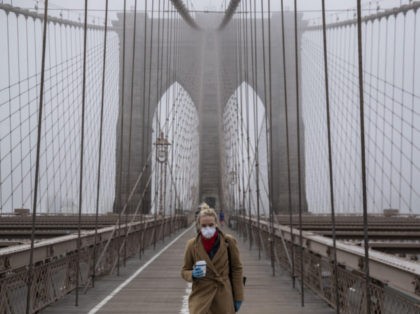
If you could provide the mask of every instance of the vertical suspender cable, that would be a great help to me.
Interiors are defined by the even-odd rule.
[[[397,16],[394,16],[393,44],[393,49],[392,64],[393,64],[392,71],[392,85],[391,101],[392,99],[391,127],[392,129],[390,137],[390,144],[391,148],[390,155],[389,160],[390,158],[389,179],[389,201],[390,209],[394,205],[392,201],[393,201],[393,181],[394,174],[393,176],[394,170],[394,142],[395,144],[394,135],[395,131],[394,127],[395,107],[396,98],[395,100],[396,81],[397,77],[396,76],[396,63],[397,45],[395,44],[397,41]],[[365,37],[367,32],[364,33]]]
[[[35,230],[36,218],[37,202],[37,198],[39,183],[39,170],[40,156],[41,138],[43,109],[44,105],[43,102],[45,75],[46,42],[47,40],[48,12],[48,0],[45,0],[44,16],[43,20],[44,20],[43,34],[42,51],[41,79],[40,86],[40,96],[38,112],[37,144],[36,151],[35,179],[34,185],[33,208],[32,215],[31,238],[30,251],[28,271],[27,284],[26,312],[26,314],[31,313],[31,294],[33,279],[33,264],[34,250]]]
[[[87,42],[87,22],[88,0],[85,0],[84,32],[83,57],[83,74],[82,85],[82,101],[81,128],[80,161],[79,189],[78,220],[78,232],[77,251],[76,274],[76,288],[75,305],[78,306],[79,289],[78,288],[79,285],[80,267],[81,231],[81,222],[83,194],[83,174],[84,166],[83,168],[84,160],[84,145],[85,113],[86,89],[86,64]]]
[[[414,117],[415,99],[415,95],[416,71],[415,71],[417,64],[416,65],[417,57],[417,46],[414,44],[412,63],[413,72],[412,73],[411,99],[411,134],[410,141],[412,144],[410,147],[411,148],[410,155],[410,177],[409,181],[410,185],[409,208],[410,215],[413,211],[413,178],[414,154],[413,150],[414,146],[413,143],[414,137]],[[417,35],[417,10],[414,11],[414,22],[413,43],[417,42],[416,41]]]
[[[122,196],[122,184],[123,162],[123,152],[124,144],[123,146],[124,136],[123,137],[124,129],[124,102],[125,94],[124,96],[125,88],[125,50],[126,46],[125,42],[126,38],[126,0],[124,0],[123,21],[123,44],[122,55],[122,76],[121,95],[120,114],[121,118],[120,125],[120,150],[119,155],[120,165],[120,169],[118,181],[118,187],[119,187],[117,196],[119,201],[118,204],[118,231],[116,240],[118,244],[120,243],[121,234],[121,226]],[[120,255],[119,244],[117,246],[117,277],[120,273]]]
[[[271,0],[268,0],[268,80],[269,98],[268,96],[269,110],[270,113],[269,118],[269,133],[270,143],[269,147],[270,169],[270,189],[271,201],[269,198],[270,218],[270,234],[271,239],[270,243],[271,257],[271,261],[273,276],[275,276],[275,259],[274,250],[275,246],[274,239],[275,241],[274,232],[274,210],[273,205],[272,198],[274,194],[273,185],[274,185],[273,178],[273,164],[272,162],[274,158],[273,151],[273,134],[272,127],[273,129],[272,115],[272,89],[271,57],[271,4],[270,6]]]
[[[245,101],[243,95],[242,82],[246,82],[245,77],[246,69],[244,66],[244,60],[242,51],[242,44],[244,40],[242,28],[241,26],[244,19],[244,14],[241,14],[238,21],[236,23],[236,28],[239,35],[237,49],[238,47],[238,56],[239,60],[240,70],[239,90],[241,102],[240,108],[241,126],[241,164],[242,194],[240,196],[242,205],[240,206],[241,212],[241,232],[244,237],[245,233],[245,216],[246,212],[245,208],[246,197],[245,170],[244,137],[244,112],[243,110]],[[246,1],[245,4],[241,4],[242,9],[247,3]],[[245,93],[245,99],[248,99],[247,93]]]
[[[400,153],[399,174],[399,183],[398,187],[399,195],[399,199],[398,208],[402,209],[401,208],[402,194],[401,196],[402,186],[402,179],[403,159],[404,155],[402,150],[403,144],[403,136],[404,136],[402,131],[400,131]],[[406,52],[406,41],[407,17],[408,16],[404,15],[404,19],[403,40],[403,49],[402,54],[403,58],[402,67],[402,89],[406,91],[405,82],[405,76],[406,60],[405,56]],[[403,115],[403,110],[401,107],[400,117],[400,121],[401,129],[404,124]],[[401,93],[401,104],[405,103],[404,102],[404,93]],[[373,37],[372,35],[372,39],[373,41]],[[404,202],[405,204],[405,200],[403,200]],[[413,70],[414,72],[414,67]]]
[[[275,275],[274,254],[273,240],[273,236],[272,229],[274,228],[273,221],[272,194],[273,196],[272,185],[272,153],[271,149],[272,143],[271,133],[272,123],[271,117],[272,115],[272,111],[271,100],[269,94],[270,93],[267,81],[266,59],[265,36],[264,4],[264,0],[261,0],[261,11],[262,45],[263,67],[264,99],[266,108],[265,115],[266,126],[267,146],[267,154],[269,173],[268,171],[269,179],[270,190],[269,201],[269,237],[268,237],[270,252],[270,257],[273,277]],[[267,65],[270,67],[270,64]],[[270,48],[271,46],[269,42]]]
[[[304,306],[304,265],[303,261],[304,255],[303,243],[302,224],[302,211],[301,188],[301,173],[300,138],[300,115],[299,92],[300,94],[299,85],[299,60],[298,55],[299,51],[298,44],[297,14],[297,0],[294,0],[294,23],[295,31],[294,29],[295,41],[295,67],[296,89],[296,109],[297,147],[298,169],[298,199],[299,221],[299,234],[300,256],[301,287],[301,305]]]
[[[284,98],[285,118],[286,140],[287,169],[288,183],[288,201],[289,219],[291,239],[291,268],[292,280],[293,288],[295,288],[295,264],[294,243],[294,239],[292,219],[292,212],[291,189],[291,182],[290,159],[289,129],[288,106],[288,100],[287,77],[286,60],[285,37],[284,7],[284,0],[281,0],[281,10],[282,32],[282,50],[283,72]]]
[[[21,68],[20,53],[17,54],[18,67],[17,65],[18,75],[18,91],[19,97],[18,95],[19,103],[19,108],[22,108],[22,101],[21,80]],[[19,141],[20,141],[19,145],[22,146],[22,110],[19,110]],[[16,33],[17,47],[17,51],[20,51],[19,28],[19,24],[18,17],[16,17]],[[23,149],[20,149],[20,159],[19,163],[20,167],[20,176],[23,181],[24,174],[23,176],[23,166],[22,168],[23,160]],[[20,197],[21,201],[20,207],[21,205],[23,207],[24,196],[23,192],[23,188],[21,188],[21,193]],[[54,186],[55,184],[55,179],[54,181]],[[55,192],[55,187],[54,190]]]
[[[13,147],[13,141],[11,137],[12,135],[12,97],[11,88],[8,88],[8,100],[9,118],[8,116],[9,124],[9,133],[8,131],[9,139],[9,153],[11,157],[12,157]],[[9,12],[6,16],[7,18],[6,24],[7,28],[7,44],[8,76],[8,86],[11,86],[11,65],[10,58],[11,54],[10,49],[10,27]],[[11,187],[10,196],[11,207],[14,208],[14,189],[13,162],[13,158],[10,159],[10,183]],[[3,163],[4,165],[4,160]]]
[[[240,74],[239,89],[241,100],[240,112],[241,122],[241,152],[242,162],[241,166],[242,188],[242,196],[239,196],[242,198],[241,215],[241,231],[242,235],[245,235],[245,217],[246,213],[245,209],[246,195],[246,189],[245,176],[246,178],[245,169],[245,154],[243,153],[244,149],[244,114],[243,110],[244,104],[242,85],[242,83],[245,79],[245,75],[247,69],[244,69],[244,63],[242,51],[242,43],[244,42],[243,33],[241,26],[244,17],[243,13],[237,22],[237,30],[240,36],[238,40],[238,50],[240,69]],[[245,94],[245,98],[249,103],[248,91]],[[248,4],[246,0],[245,5],[241,4],[242,8]],[[249,86],[246,78],[246,85],[244,86]],[[246,35],[248,32],[246,28]]]
[[[237,84],[234,93],[235,97],[236,95],[236,100],[234,106],[236,110],[236,136],[235,140],[236,150],[235,160],[236,162],[235,167],[236,183],[238,187],[240,193],[240,180],[238,180],[239,176],[239,164],[238,166],[240,156],[239,151],[240,145],[239,147],[238,141],[240,140],[239,135],[239,128],[238,130],[239,122],[239,114],[240,112],[239,107],[241,104],[240,100],[241,98],[241,89],[237,87]],[[235,55],[236,81],[240,83],[241,77],[241,67],[239,63],[240,59],[238,55],[239,51],[238,46],[238,39],[239,33],[237,28],[238,27],[234,28],[235,32],[235,50],[234,55]],[[239,215],[238,214],[237,210],[240,209],[240,203],[241,203],[239,195],[238,201],[239,205],[237,205],[234,209],[235,216]],[[240,224],[238,225],[238,230],[241,231]]]
[[[174,16],[174,12],[173,8],[170,10],[171,14],[171,44],[170,61],[169,72],[168,76],[170,77],[171,89],[170,98],[168,97],[172,104],[171,109],[171,115],[167,116],[172,120],[170,132],[172,137],[172,143],[173,145],[174,129],[174,111],[176,99],[175,98],[175,57],[174,59],[175,54],[176,32],[176,25]],[[173,191],[174,189],[172,181],[172,173],[170,170],[171,181],[169,195],[169,202],[171,219],[170,222],[170,232],[174,231],[175,208],[173,208]],[[171,170],[173,168],[171,165],[173,162],[173,147],[171,150],[171,156],[169,166]],[[169,112],[169,106],[168,109]]]
[[[143,87],[142,91],[143,95],[142,126],[141,135],[142,133],[141,151],[140,155],[142,163],[141,167],[143,170],[146,165],[145,152],[145,145],[147,136],[146,127],[146,123],[147,119],[145,114],[146,112],[146,73],[147,51],[147,25],[148,17],[147,12],[148,4],[148,0],[145,0],[144,23],[144,29],[143,60]],[[141,189],[145,189],[145,181],[143,178],[141,186],[140,184]],[[143,222],[144,214],[144,208],[142,208],[141,213],[141,219]],[[142,245],[140,244],[139,254],[139,258],[141,257]],[[141,233],[142,235],[145,229]],[[145,203],[144,201],[142,207]]]
[[[337,257],[336,250],[336,229],[335,212],[334,193],[334,189],[332,159],[332,147],[331,134],[330,111],[329,86],[328,65],[328,56],[326,30],[325,4],[325,0],[322,0],[323,43],[324,65],[325,85],[326,107],[327,121],[328,143],[328,151],[329,171],[331,212],[332,224],[333,248],[334,272],[335,274],[334,279],[335,287],[336,309],[336,313],[339,314],[340,312],[339,300],[338,277]]]
[[[148,156],[148,152],[150,141],[149,143],[150,139],[149,132],[151,128],[150,125],[150,112],[151,92],[152,75],[153,49],[153,36],[154,16],[153,18],[154,12],[154,5],[155,1],[152,1],[151,18],[150,42],[149,53],[149,59],[150,57],[148,73],[149,71],[148,86],[148,94],[147,113],[146,117],[147,121],[146,136],[147,140],[146,141],[146,145],[145,156]],[[147,158],[147,164],[146,169],[149,169],[149,171],[152,171],[149,158],[145,157]],[[150,201],[150,207],[152,204],[152,198],[148,199],[148,204]],[[146,188],[149,189],[149,187]],[[150,176],[152,175],[151,173]]]
[[[155,121],[156,125],[155,136],[155,141],[160,135],[161,128],[160,123],[160,117],[159,100],[160,102],[159,95],[159,76],[160,72],[159,70],[161,66],[160,63],[160,32],[161,4],[162,0],[158,0],[158,19],[157,24],[158,22],[157,31],[157,53],[156,58],[157,62],[156,73],[156,86],[155,84],[156,92],[156,104],[155,113],[156,117]],[[157,235],[157,219],[159,200],[158,196],[159,194],[159,181],[160,177],[157,168],[161,169],[161,165],[158,164],[156,160],[154,161],[155,165],[154,169],[155,173],[155,184],[154,207],[154,216],[153,239],[153,248],[156,249]]]
[[[172,14],[170,10],[170,5],[168,0],[167,16],[168,20],[167,34],[166,41],[166,64],[165,89],[166,93],[165,102],[166,102],[165,107],[165,125],[167,125],[166,138],[169,138],[169,132],[170,128],[169,119],[169,114],[170,110],[169,107],[170,93],[168,89],[170,85],[170,58],[172,51],[172,30],[173,32],[172,24],[174,22],[170,18]],[[166,160],[164,170],[164,191],[163,202],[164,214],[163,241],[165,236],[166,220],[166,200],[167,194],[166,196],[167,180],[167,166],[168,160]],[[171,226],[172,216],[171,211],[169,211],[170,222],[169,227],[171,230]]]
[[[99,209],[100,188],[102,157],[102,151],[103,129],[104,106],[105,98],[104,100],[105,92],[106,63],[107,51],[107,41],[108,19],[108,4],[109,0],[106,0],[105,7],[105,20],[104,37],[104,41],[102,69],[102,77],[101,100],[100,122],[99,133],[99,138],[98,161],[97,183],[96,200],[95,227],[94,247],[93,256],[92,282],[93,287],[95,283],[96,267],[97,236],[98,222]]]
[[[161,58],[160,65],[161,63],[159,77],[160,75],[159,84],[159,89],[158,97],[160,97],[159,101],[161,104],[159,109],[160,111],[160,119],[162,119],[163,102],[161,102],[162,98],[162,94],[164,90],[163,87],[163,71],[164,59],[165,27],[165,0],[162,0],[162,33],[160,58]],[[164,163],[160,163],[160,171],[159,176],[160,182],[159,208],[162,208],[162,211],[160,213],[162,220],[160,224],[159,232],[161,237],[162,242],[164,239],[164,214],[165,210],[163,206],[164,201],[163,201],[165,185],[164,187]],[[163,121],[163,127],[165,124]],[[164,130],[161,131],[164,132]]]
[[[147,14],[148,0],[145,0],[144,21],[143,56],[143,69],[142,67],[143,75],[143,86],[142,91],[143,97],[142,110],[141,139],[140,155],[141,165],[140,169],[145,170],[146,161],[144,157],[145,144],[146,140],[145,132],[146,128],[145,129],[146,120],[145,116],[146,102],[146,69],[147,37],[147,21],[148,17]],[[144,235],[145,230],[144,221],[144,209],[141,207],[140,212],[141,229],[139,232],[139,245],[138,254],[139,260],[141,257],[143,247],[142,244],[143,243],[142,239]],[[145,189],[145,179],[142,179],[142,183],[140,185],[140,191]],[[144,205],[144,198],[140,201],[143,203],[139,206],[145,206]]]
[[[255,151],[255,157],[256,181],[256,185],[257,219],[257,234],[258,258],[261,259],[261,238],[260,227],[259,196],[259,156],[258,133],[259,128],[258,123],[258,108],[257,110],[258,102],[257,92],[258,90],[258,71],[257,48],[257,37],[256,33],[257,29],[256,27],[257,13],[256,0],[254,3],[254,65],[254,70],[255,68],[253,79],[253,84],[255,89],[254,96],[254,129]]]
[[[252,170],[250,154],[250,130],[249,126],[250,124],[249,101],[249,87],[250,81],[249,74],[250,68],[249,70],[248,37],[248,32],[246,32],[244,47],[244,56],[246,60],[246,77],[247,81],[246,92],[246,97],[247,101],[246,106],[246,112],[247,130],[246,128],[247,136],[247,160],[248,180],[247,184],[248,188],[248,205],[249,219],[248,223],[249,229],[249,249],[252,249],[253,240],[252,233],[252,217],[251,194],[251,186],[249,181],[251,180],[250,174]],[[253,59],[253,30],[252,17],[250,14],[251,18],[249,19],[250,23],[251,52],[251,60],[252,64],[251,69],[254,74]],[[248,12],[247,7],[248,3],[246,1],[245,6],[245,13],[246,11],[245,20],[245,25],[248,25]],[[252,0],[250,0],[249,5],[249,11],[251,11]]]
[[[29,49],[26,49],[26,62],[27,68],[26,73],[27,71],[27,75],[29,78],[30,68],[29,70],[30,65],[29,54],[30,54]],[[29,38],[28,19],[25,20],[26,32],[26,47],[29,47]],[[32,171],[29,171],[29,173],[30,191],[32,191],[33,184],[32,175]],[[32,165],[32,155],[30,152],[29,157],[29,164]],[[28,78],[27,83],[27,89],[29,92],[30,88],[30,81]],[[29,144],[32,151],[32,140],[30,136],[29,138]],[[0,214],[2,205],[1,196],[0,197]],[[32,197],[30,192],[28,197],[31,197],[31,199],[29,199],[29,202],[31,202],[33,198]],[[30,115],[30,108],[28,105],[28,118]],[[29,128],[32,129],[31,123],[29,119]],[[0,179],[1,177],[1,169],[0,171]],[[0,150],[0,156],[1,154],[1,148]]]
[[[163,170],[161,173],[162,178],[161,179],[162,184],[161,197],[162,203],[159,205],[163,208],[162,217],[161,229],[162,231],[162,242],[164,241],[165,235],[165,223],[166,219],[165,218],[166,210],[165,206],[166,190],[166,160],[162,165]],[[163,35],[162,42],[162,65],[164,64],[164,60],[166,59],[165,75],[165,83],[162,89],[162,86],[164,82],[163,69],[163,65],[161,71],[161,90],[166,91],[168,83],[167,79],[168,75],[168,64],[169,44],[168,39],[169,41],[169,29],[166,25],[166,58],[165,59],[164,49],[165,38]],[[167,125],[166,120],[168,113],[168,93],[165,97],[165,118],[164,125]],[[163,3],[163,30],[162,32],[165,36],[165,12],[167,11],[165,5],[165,0]],[[166,133],[166,138],[168,135],[168,130]],[[168,5],[169,10],[169,1],[167,1]],[[163,108],[163,104],[162,102],[161,108]],[[167,23],[169,25],[169,19]]]
[[[135,67],[136,45],[136,39],[137,17],[137,0],[135,0],[134,9],[134,13],[132,45],[133,45],[132,50],[132,66],[131,80],[130,103],[130,112],[129,125],[128,130],[129,128],[128,145],[128,162],[126,180],[126,190],[131,192],[131,184],[130,180],[131,168],[131,158],[132,136],[133,105],[134,99],[134,85]],[[127,234],[128,230],[128,214],[130,207],[129,205],[125,212],[125,239],[129,235]],[[123,265],[126,266],[127,250],[127,246],[125,240],[123,248],[124,250]]]
[[[146,144],[144,154],[145,152],[146,168],[146,169],[151,168],[149,162],[150,162],[148,158],[147,159],[150,140],[149,132],[150,130],[150,109],[151,93],[152,73],[153,51],[153,40],[154,18],[153,19],[154,12],[154,5],[155,1],[152,1],[151,14],[150,40],[149,55],[150,61],[149,59],[148,78],[148,97],[146,115],[146,125],[145,129],[146,135]],[[147,203],[152,200],[148,198]],[[149,188],[145,186],[145,188],[150,189]]]
[[[370,284],[369,263],[369,246],[368,227],[367,196],[366,173],[365,146],[365,140],[364,109],[363,63],[362,31],[361,1],[362,0],[357,0],[357,18],[358,52],[359,89],[360,111],[360,127],[361,159],[362,182],[363,204],[363,219],[364,241],[365,256],[364,257],[365,286],[366,313],[370,313],[370,292],[369,288]]]

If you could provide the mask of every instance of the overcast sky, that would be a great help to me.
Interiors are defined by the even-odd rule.
[[[71,1],[63,0],[49,0],[49,5],[52,14],[55,11],[58,15],[63,8],[63,16],[66,17],[78,18],[81,14],[84,7],[84,0],[75,0]],[[326,0],[326,4],[327,14],[331,19],[336,20],[338,15],[345,17],[351,16],[356,7],[356,0]],[[184,3],[192,10],[210,10],[223,11],[229,0],[184,0]],[[374,11],[378,5],[382,8],[389,8],[401,5],[409,2],[409,0],[362,0],[363,14],[368,14],[370,10]],[[298,0],[298,10],[304,12],[306,18],[316,18],[320,16],[321,0]],[[89,0],[89,15],[92,16],[91,22],[94,16],[104,17],[105,0]],[[13,1],[13,5],[24,7],[33,8],[38,1],[40,8],[45,0],[3,0],[2,2],[9,3]],[[111,11],[111,18],[115,18],[115,12],[119,10],[123,10],[123,0],[109,0],[109,8]],[[284,0],[285,8],[291,10],[294,8],[294,0]],[[271,1],[271,7],[273,11],[280,10],[280,1]],[[144,10],[145,4],[145,0],[138,0],[138,10]],[[127,0],[127,8],[130,9],[134,8],[135,0]],[[148,0],[148,7],[150,10],[152,1]],[[264,0],[264,4],[266,8],[269,0]],[[257,6],[260,6],[260,0],[257,0]],[[154,0],[157,7],[158,1]],[[71,11],[64,10],[69,8]]]

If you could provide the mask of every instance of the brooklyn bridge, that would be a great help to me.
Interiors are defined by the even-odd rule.
[[[419,0],[346,0],[340,1],[310,0],[142,0],[71,0],[2,0],[0,8],[0,313],[189,313],[188,300],[192,287],[180,277],[186,241],[197,234],[196,218],[202,202],[225,214],[225,224],[219,223],[220,230],[236,237],[247,281],[240,313],[420,313],[420,43]]]

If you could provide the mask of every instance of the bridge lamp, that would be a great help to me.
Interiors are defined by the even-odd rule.
[[[164,133],[162,131],[160,134],[160,137],[157,138],[155,144],[154,142],[156,149],[156,159],[159,163],[163,163],[167,162],[168,158],[168,151],[169,145],[171,145],[169,141],[164,137]]]
[[[230,184],[232,185],[236,184],[237,179],[237,175],[235,170],[234,172],[233,170],[229,172],[229,174]]]

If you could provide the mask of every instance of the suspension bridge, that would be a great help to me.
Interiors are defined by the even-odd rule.
[[[195,234],[194,221],[198,204],[204,201],[217,210],[225,210],[228,224],[222,228],[237,237],[247,282],[241,313],[420,313],[420,61],[420,26],[418,22],[420,1],[345,1],[325,5],[325,1],[249,0],[213,1],[210,7],[200,7],[200,1],[165,0],[77,1],[63,3],[49,1],[3,0],[0,4],[0,313],[188,313],[188,296],[192,288],[180,278],[185,243]]]

